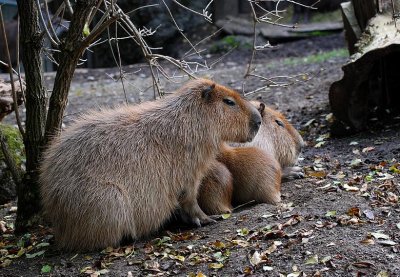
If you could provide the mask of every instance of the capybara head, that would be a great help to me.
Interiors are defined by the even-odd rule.
[[[212,118],[211,124],[215,125],[215,128],[219,129],[220,139],[224,141],[245,142],[251,141],[257,133],[261,125],[262,119],[258,110],[249,102],[242,98],[238,92],[213,82],[213,81],[205,79],[199,79],[190,82],[180,90],[190,90],[197,93],[202,98],[200,102],[205,105],[204,109],[205,113],[197,116],[202,116]]]
[[[262,124],[259,132],[254,141],[259,146],[270,149],[272,153],[274,153],[282,168],[292,166],[296,163],[301,150],[306,145],[302,137],[289,121],[279,112],[273,109],[266,107],[264,103],[256,101],[250,101],[259,111],[262,117]]]

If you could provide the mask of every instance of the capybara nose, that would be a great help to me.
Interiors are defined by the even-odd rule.
[[[260,114],[257,110],[252,113],[251,122],[250,121],[252,131],[256,132],[254,133],[258,132],[259,129],[261,125],[262,121],[262,119]]]

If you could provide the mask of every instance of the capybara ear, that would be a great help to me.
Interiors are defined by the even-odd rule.
[[[260,113],[262,117],[264,117],[265,107],[266,107],[264,103],[261,102],[258,108],[258,110]]]
[[[212,92],[215,88],[215,83],[211,84],[213,85],[208,86],[202,90],[202,99],[203,97],[206,101],[210,101],[212,97]]]

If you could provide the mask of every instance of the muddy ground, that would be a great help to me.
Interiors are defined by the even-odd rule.
[[[399,205],[400,185],[400,118],[394,119],[389,123],[372,120],[369,129],[352,137],[334,138],[329,136],[330,111],[328,101],[328,90],[331,83],[341,78],[341,66],[347,58],[342,54],[332,54],[332,50],[343,48],[345,44],[343,33],[288,43],[257,57],[257,73],[264,76],[297,76],[295,83],[287,87],[270,87],[263,91],[249,95],[249,99],[260,98],[282,111],[301,132],[308,144],[304,150],[300,162],[306,173],[306,178],[285,183],[282,188],[283,204],[279,207],[264,204],[243,207],[235,211],[229,218],[223,219],[213,225],[197,228],[170,225],[160,232],[146,239],[119,248],[90,253],[60,253],[54,248],[51,230],[40,226],[37,231],[21,239],[8,234],[2,236],[2,262],[8,259],[10,264],[0,270],[0,276],[76,276],[80,275],[103,276],[296,276],[400,276],[400,209]],[[113,68],[101,70],[78,70],[71,92],[65,125],[79,113],[93,107],[123,103],[125,99],[120,83],[112,81],[109,76],[118,76],[118,69]],[[204,75],[237,89],[242,89],[243,77],[250,52],[244,49],[233,53]],[[129,72],[142,71],[127,76],[126,87],[128,102],[143,101],[152,97],[151,84],[148,72],[142,64],[124,68]],[[247,79],[244,90],[251,91],[263,85],[259,79]],[[11,224],[14,214],[10,211],[4,221]],[[166,91],[177,85],[168,84]],[[48,73],[48,82],[54,77]]]

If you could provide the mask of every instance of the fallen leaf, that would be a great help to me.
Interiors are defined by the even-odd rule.
[[[362,152],[365,153],[369,152],[375,149],[375,147],[369,146],[371,147],[366,147],[362,149]]]
[[[361,241],[360,242],[360,243],[368,245],[372,245],[376,243],[375,242],[374,240],[370,238],[367,238]]]
[[[326,142],[327,141],[321,141],[314,145],[315,148],[319,148],[323,146]]]
[[[7,231],[6,225],[6,222],[4,221],[0,221],[0,230],[3,234],[4,233]]]
[[[239,229],[237,230],[237,234],[240,236],[245,236],[249,234],[249,230],[246,228],[241,228],[243,229]]]
[[[242,240],[232,240],[232,244],[233,243],[240,246],[244,247],[248,247],[249,246],[249,242]]]
[[[185,261],[185,257],[180,255],[168,255],[169,258],[175,260],[177,260],[183,262]]]
[[[369,210],[366,210],[362,212],[364,213],[364,214],[368,219],[372,220],[376,219],[375,218],[373,211]]]
[[[41,273],[47,273],[51,272],[52,268],[50,265],[44,265],[41,269]]]
[[[277,215],[272,213],[268,213],[263,215],[262,214],[262,218],[269,218]]]
[[[296,277],[300,276],[301,272],[295,272],[288,274],[287,277]]]
[[[231,214],[229,213],[225,213],[227,214],[223,214],[221,215],[222,219],[227,219],[231,217]]]
[[[45,250],[43,250],[32,254],[26,253],[26,258],[33,258],[44,254],[45,252]]]
[[[357,187],[348,185],[349,184],[343,184],[342,186],[346,191],[350,191],[355,192],[361,190]]]
[[[397,223],[396,226],[399,230],[400,228],[400,223]]]
[[[253,271],[251,267],[250,266],[246,266],[243,271],[243,272],[245,276],[249,276],[249,275],[253,274]]]
[[[318,255],[314,255],[310,257],[305,261],[305,265],[314,264],[318,264]]]
[[[360,144],[356,141],[353,141],[348,144],[350,145],[356,145]]]
[[[353,266],[360,268],[367,268],[374,267],[374,264],[370,262],[366,261],[362,261],[358,262],[352,263]]]
[[[387,271],[383,271],[383,270],[379,272],[376,276],[377,277],[389,277],[390,276],[388,272]]]
[[[224,243],[218,240],[217,240],[211,244],[213,245],[213,246],[218,249],[221,249],[226,247]]]
[[[334,210],[330,211],[329,211],[324,215],[327,217],[331,217],[336,216],[337,212]]]
[[[353,160],[352,160],[350,164],[351,167],[356,168],[354,167],[359,167],[361,165],[362,161],[362,160],[358,158]]]
[[[10,259],[5,259],[5,260],[1,262],[0,267],[1,268],[3,268],[9,266],[12,262],[12,260]]]
[[[302,126],[306,127],[312,124],[315,120],[314,118],[310,120]]]
[[[319,178],[325,178],[327,174],[325,171],[308,171],[307,174],[309,176]]]
[[[359,208],[357,207],[353,207],[351,208],[347,211],[347,215],[352,216],[360,217],[361,216],[361,212]]]
[[[221,263],[210,263],[208,266],[208,268],[213,269],[221,269],[224,265]]]
[[[388,240],[389,238],[389,236],[385,234],[376,232],[373,232],[369,234],[372,236],[376,239],[381,239]]]
[[[274,250],[275,252],[277,248],[277,244],[273,243],[267,250],[262,253],[264,253],[268,254],[268,255],[274,252]]]
[[[251,265],[254,266],[256,266],[263,262],[264,262],[261,257],[260,253],[258,251],[254,251],[254,253],[252,254],[250,254],[249,260]]]
[[[335,120],[334,119],[333,113],[330,113],[325,116],[325,120],[326,120],[330,123],[331,123]]]
[[[397,243],[391,240],[377,240],[377,244],[378,243],[385,246],[392,246],[397,245]]]
[[[273,269],[273,267],[269,266],[263,266],[263,271],[272,271]]]
[[[332,259],[332,257],[331,256],[327,256],[323,258],[322,257],[321,262],[324,264]]]

